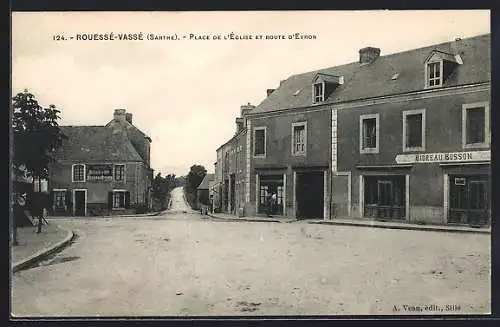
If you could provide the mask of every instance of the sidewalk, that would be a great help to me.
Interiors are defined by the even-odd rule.
[[[402,222],[386,222],[363,219],[343,219],[338,218],[333,220],[312,220],[308,219],[304,220],[299,220],[281,217],[274,217],[270,218],[264,217],[238,217],[234,215],[222,213],[215,213],[217,214],[207,213],[213,220],[226,221],[272,222],[281,223],[285,223],[298,222],[312,224],[337,225],[379,228],[409,230],[426,231],[449,232],[470,233],[491,234],[491,228],[476,228],[464,226],[440,225],[421,225]]]
[[[287,223],[296,222],[296,219],[281,217],[283,216],[263,217],[239,217],[234,215],[222,213],[208,213],[207,216],[211,217],[212,220],[226,221],[245,222],[266,222],[283,223]]]
[[[74,235],[73,232],[62,229],[53,222],[49,222],[49,225],[43,225],[42,233],[38,234],[36,233],[37,227],[19,227],[17,230],[18,246],[11,246],[11,265],[14,273],[34,263],[34,262],[47,255],[54,252],[70,243]]]
[[[422,225],[403,222],[386,222],[363,219],[340,219],[338,218],[333,220],[309,220],[306,222],[313,224],[340,225],[379,228],[394,229],[411,230],[426,231],[449,232],[472,233],[478,233],[491,234],[491,228],[476,228],[464,226],[442,225]]]

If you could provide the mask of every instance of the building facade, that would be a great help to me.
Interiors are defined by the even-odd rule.
[[[113,120],[104,126],[61,126],[61,131],[68,137],[60,148],[55,153],[56,160],[49,168],[49,188],[51,196],[52,214],[80,216],[95,215],[122,214],[151,209],[151,184],[154,173],[150,167],[150,147],[151,139],[132,124],[132,115],[123,109],[115,109]]]
[[[395,220],[417,223],[487,225],[491,221],[490,162],[491,137],[490,132],[490,35],[482,35],[384,56],[379,48],[367,47],[359,50],[359,58],[356,62],[291,76],[281,82],[277,89],[268,89],[265,100],[244,114],[245,156],[245,215],[259,215],[265,213],[268,194],[277,193],[278,201],[274,214],[295,218],[334,219],[338,218]],[[235,137],[217,150],[217,165],[221,181],[228,180],[230,165],[226,164],[228,150],[234,146]]]
[[[247,167],[249,163],[247,153],[247,139],[246,116],[255,106],[248,104],[240,107],[240,117],[236,118],[236,129],[235,134],[232,138],[217,149],[217,161],[215,164],[215,176],[213,186],[214,211],[242,215],[246,212],[248,201],[246,193],[248,187],[247,178]]]

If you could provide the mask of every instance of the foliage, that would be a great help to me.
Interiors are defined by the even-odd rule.
[[[26,167],[27,175],[43,179],[48,178],[48,169],[49,163],[53,161],[52,153],[61,145],[65,137],[60,130],[58,123],[60,111],[52,104],[47,109],[40,106],[34,95],[25,90],[13,97],[13,143],[14,151],[13,162],[14,166],[18,168],[22,166]]]
[[[194,165],[190,167],[191,168],[187,176],[186,175],[184,190],[186,197],[186,199],[190,205],[193,209],[197,209],[198,203],[197,205],[196,196],[197,188],[201,183],[205,176],[207,172],[204,166],[200,165]]]
[[[152,185],[152,196],[154,203],[156,203],[159,210],[164,210],[168,208],[168,204],[170,201],[170,194],[173,189],[181,185],[181,181],[173,174],[169,174],[163,178],[159,172],[153,180]]]

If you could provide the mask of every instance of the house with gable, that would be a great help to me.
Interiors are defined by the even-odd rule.
[[[244,116],[246,138],[245,215],[265,214],[267,197],[274,192],[278,195],[278,203],[273,214],[296,218],[334,219],[338,218],[390,220],[434,224],[489,224],[491,219],[490,164],[490,59],[491,43],[489,34],[443,43],[381,57],[381,49],[371,46],[359,49],[359,59],[355,62],[291,76],[281,82],[278,88],[268,91],[265,99]],[[222,167],[225,157],[218,151],[217,167]]]
[[[153,175],[153,171],[150,166],[150,147],[151,139],[132,124],[132,114],[126,113],[126,109],[115,109],[113,118],[108,124],[101,126],[60,126],[62,133],[68,137],[54,154],[56,161],[49,166],[49,181],[48,186],[51,197],[52,215],[86,216],[91,215],[105,215],[133,213],[139,210],[144,211],[151,208],[151,196],[150,191]]]

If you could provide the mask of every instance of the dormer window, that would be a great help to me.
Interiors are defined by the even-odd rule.
[[[317,73],[313,79],[312,84],[312,103],[320,103],[325,101],[329,96],[338,86],[343,84],[343,76],[336,76],[323,73]]]
[[[461,57],[458,55],[453,55],[442,51],[434,50],[430,54],[425,61],[425,71],[426,87],[428,88],[439,87],[443,85],[448,77],[453,73],[457,66],[463,64]]]
[[[313,103],[317,103],[325,101],[324,100],[324,83],[315,83],[313,86]]]
[[[441,86],[442,82],[442,62],[432,62],[434,63],[429,63],[427,66],[428,78],[428,86],[431,87],[437,86]]]

